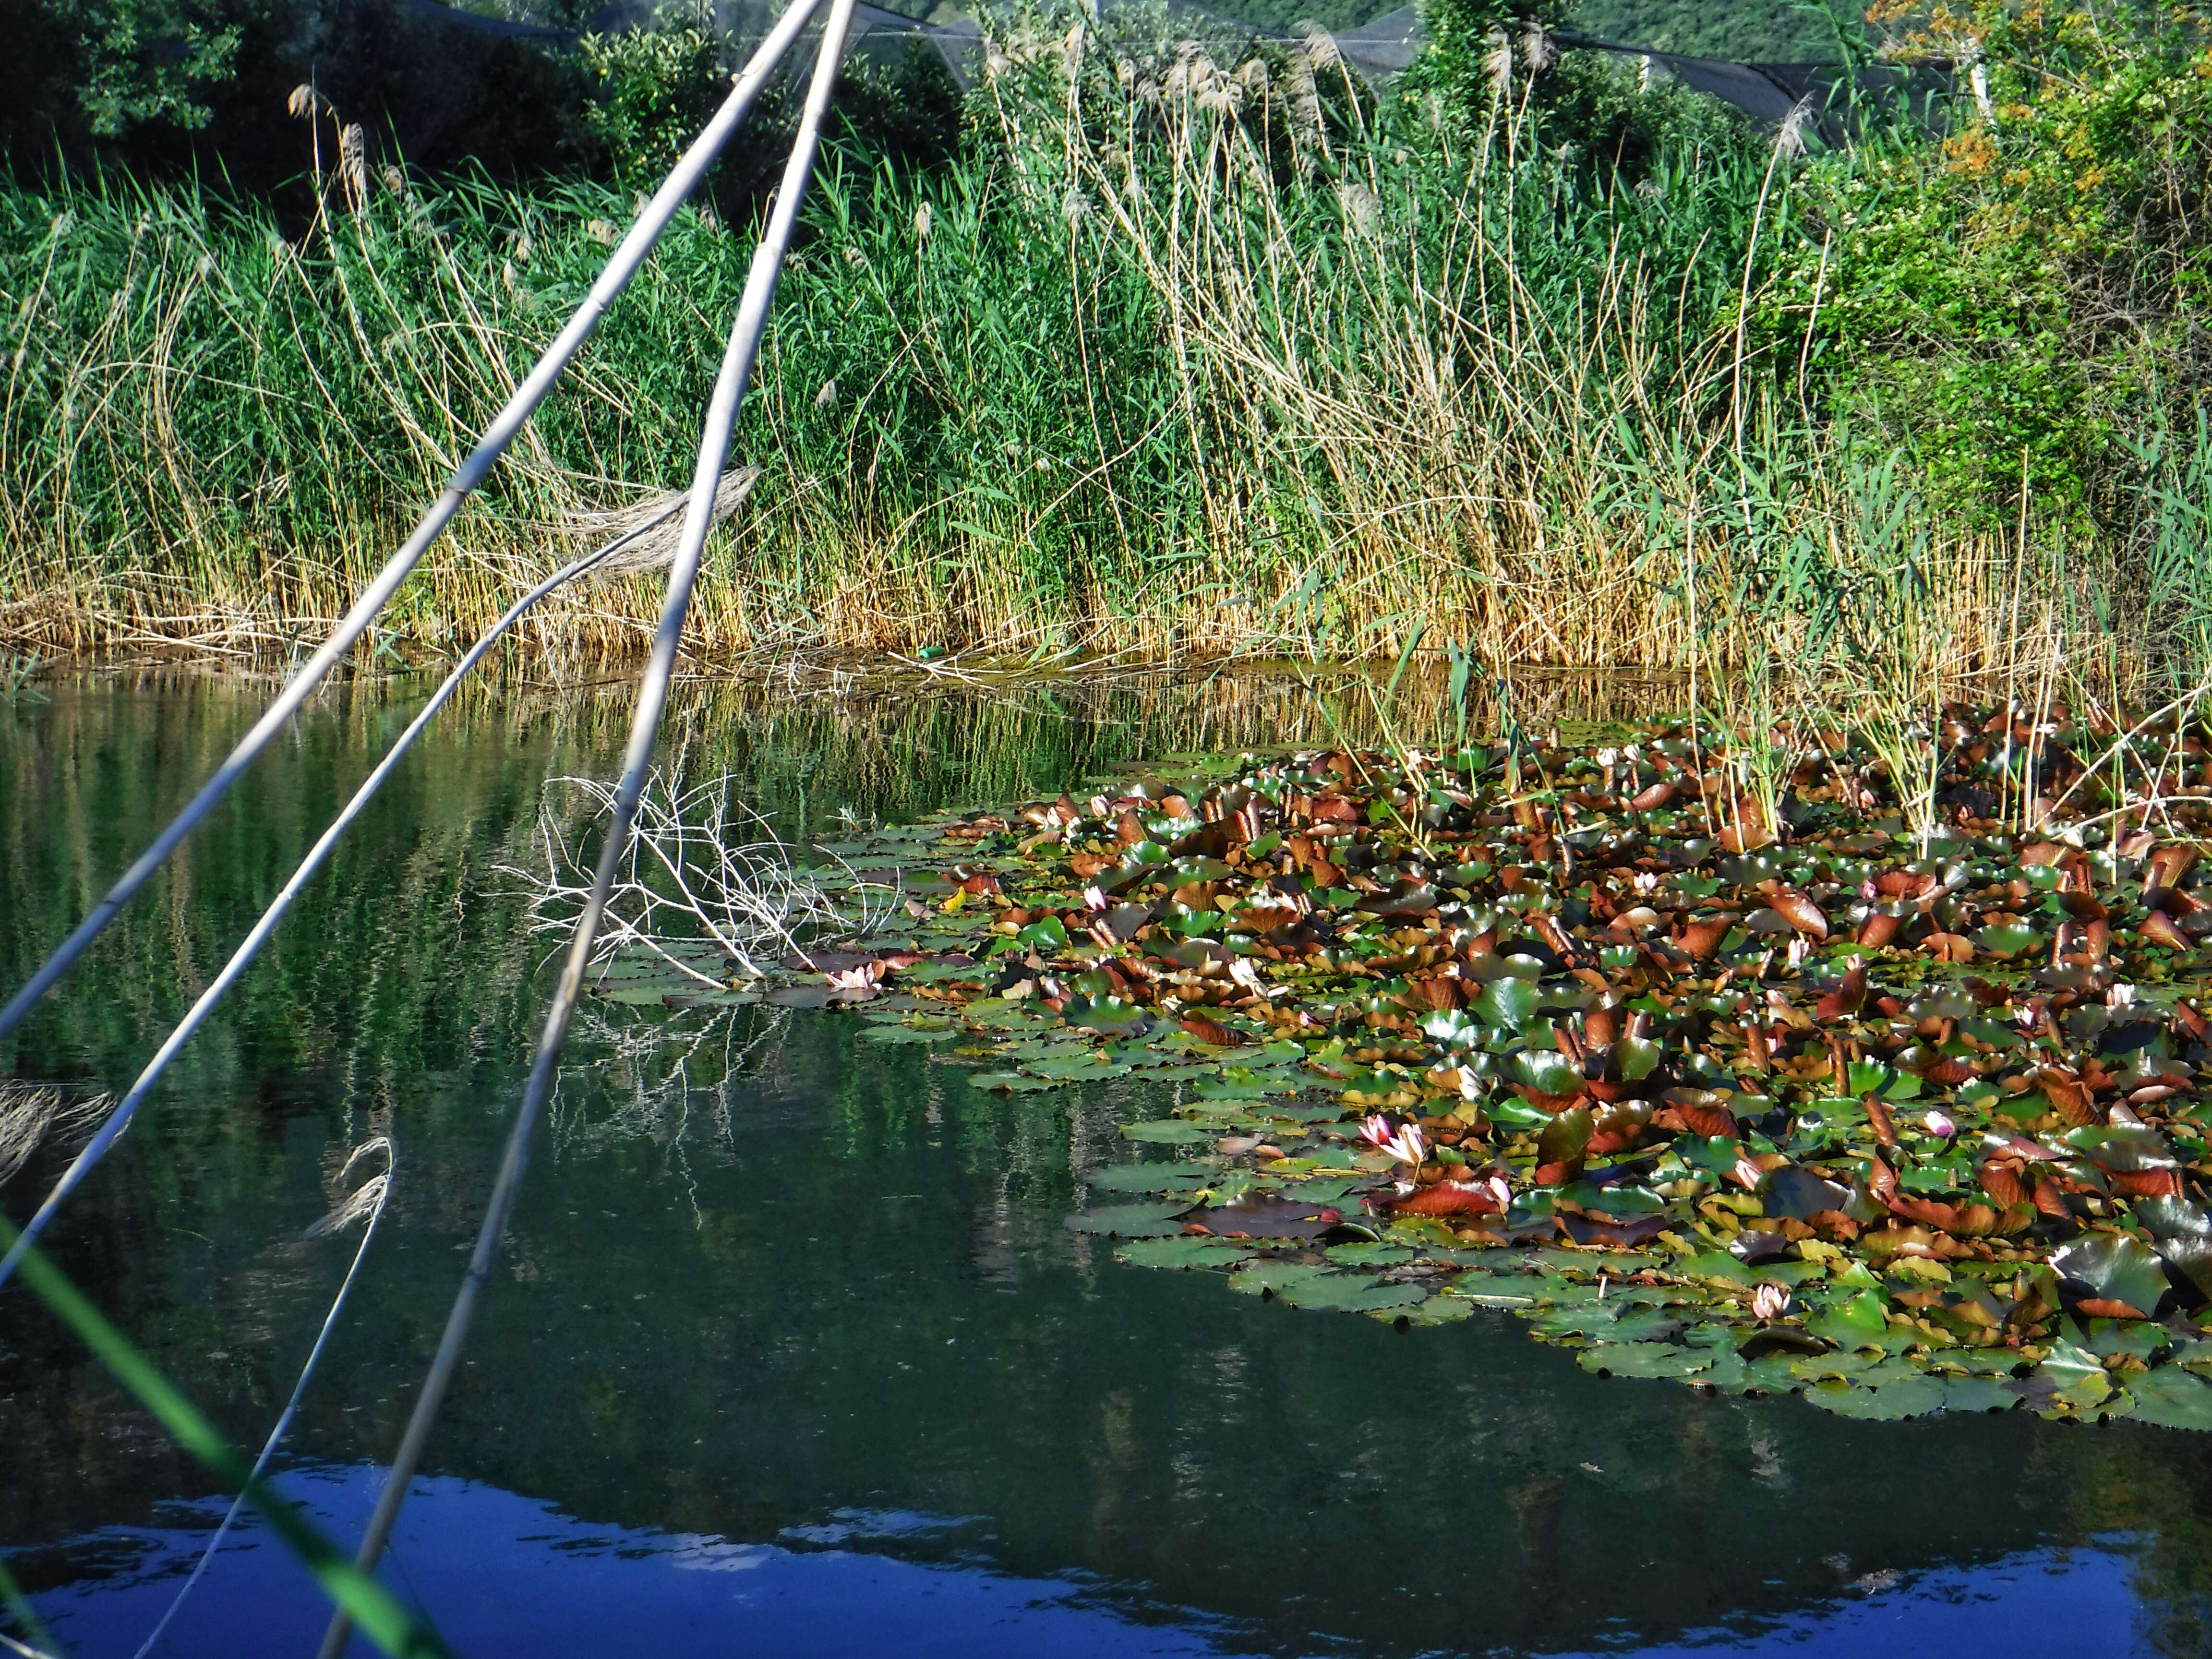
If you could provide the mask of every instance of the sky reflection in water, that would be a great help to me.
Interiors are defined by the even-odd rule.
[[[1285,1649],[1193,1610],[1128,1605],[1127,1589],[1082,1577],[1023,1578],[972,1565],[919,1565],[880,1552],[905,1538],[959,1533],[963,1523],[921,1515],[850,1512],[819,1524],[792,1527],[776,1544],[591,1525],[538,1502],[475,1482],[421,1480],[394,1548],[392,1582],[431,1616],[459,1652],[480,1659],[574,1652],[649,1653],[665,1659],[760,1655],[966,1656],[1078,1655],[1109,1659],[1170,1659],[1218,1654],[1328,1654],[1347,1650],[1334,1638]],[[1860,1597],[1741,1628],[1700,1630],[1679,1641],[1648,1646],[1629,1632],[1591,1654],[1650,1659],[1724,1653],[1835,1659],[1879,1652],[2003,1652],[2008,1659],[2079,1659],[2135,1653],[2140,1616],[2123,1540],[2114,1547],[2025,1553],[1979,1566],[1875,1576]],[[204,1542],[220,1506],[210,1503],[157,1528],[109,1528],[53,1553],[79,1560],[86,1576],[39,1599],[58,1637],[82,1656],[131,1653],[159,1618]],[[158,1650],[170,1659],[310,1650],[326,1607],[307,1577],[249,1521],[228,1546]],[[374,1502],[372,1470],[358,1468],[295,1470],[279,1486],[324,1525],[342,1531]]]

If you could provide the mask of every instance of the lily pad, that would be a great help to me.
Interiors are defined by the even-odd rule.
[[[1133,1266],[1167,1269],[1229,1268],[1250,1255],[1252,1248],[1228,1240],[1192,1237],[1138,1237],[1120,1246],[1115,1252],[1117,1258]]]
[[[1873,1388],[1853,1383],[1821,1383],[1806,1390],[1806,1397],[1815,1405],[1835,1414],[1873,1421],[1897,1421],[1946,1410],[1948,1402],[1947,1388],[1938,1378],[1923,1376],[1887,1382]]]
[[[2062,1278],[2083,1283],[2096,1298],[2114,1306],[2132,1309],[2137,1316],[2149,1317],[2166,1291],[2166,1281],[2157,1255],[2138,1240],[2126,1234],[2100,1234],[2054,1254],[2051,1266]]]
[[[2212,801],[2176,795],[2148,830],[2113,817],[2096,735],[2073,721],[2039,755],[2050,797],[2086,814],[2016,842],[1982,817],[2010,798],[1979,732],[1996,711],[1943,710],[1923,753],[1951,824],[1928,843],[1848,787],[1895,764],[1847,731],[1804,775],[1775,775],[1780,840],[1742,852],[1714,842],[1694,776],[1742,777],[1772,761],[1716,726],[1654,726],[1597,741],[1583,732],[1429,757],[1338,752],[1220,757],[1165,780],[1097,781],[1067,796],[860,837],[840,857],[894,865],[931,896],[896,946],[810,941],[812,962],[882,964],[872,1041],[924,1045],[956,1030],[984,1089],[1040,1091],[1111,1075],[1170,1116],[1122,1131],[1187,1158],[1177,1176],[1102,1172],[1092,1190],[1143,1228],[1181,1222],[1120,1200],[1157,1197],[1255,1231],[1225,1259],[1168,1231],[1124,1260],[1235,1266],[1237,1285],[1425,1326],[1485,1301],[1532,1314],[1546,1339],[1586,1346],[1583,1363],[1749,1393],[1816,1387],[1838,1411],[1874,1418],[2008,1406],[2086,1419],[2190,1408],[2205,1359],[2192,1334],[2145,1319],[2212,1296],[2212,1097],[2197,1066],[2204,1019],[2174,963],[2212,892]],[[622,961],[606,989],[668,1002],[714,995],[659,964]],[[818,998],[830,988],[786,963],[744,994]]]
[[[1206,1186],[1219,1179],[1222,1171],[1214,1164],[1176,1162],[1161,1162],[1114,1165],[1094,1170],[1082,1179],[1095,1190],[1148,1192],[1170,1192]]]
[[[2212,1430],[2212,1384],[2200,1380],[2186,1370],[2169,1366],[2131,1378],[2127,1388],[2134,1407],[2128,1415],[2130,1420],[2163,1427],[2200,1431]]]
[[[1717,1355],[1711,1350],[1696,1350],[1666,1343],[1628,1342],[1599,1344],[1579,1352],[1577,1361],[1585,1370],[1625,1377],[1667,1378],[1687,1377],[1711,1368]]]
[[[1135,1141],[1165,1144],[1188,1144],[1213,1139],[1218,1132],[1205,1126],[1180,1120],[1159,1119],[1122,1125],[1121,1133],[1126,1139]]]
[[[1132,1238],[1156,1237],[1181,1233],[1183,1225],[1179,1218],[1189,1206],[1171,1201],[1107,1206],[1067,1218],[1066,1224],[1072,1231]]]
[[[1277,1294],[1289,1305],[1303,1309],[1361,1312],[1407,1309],[1426,1299],[1430,1292],[1418,1285],[1381,1283],[1354,1274],[1332,1273],[1301,1280],[1278,1290]]]
[[[1960,1413],[1987,1413],[2009,1411],[2019,1405],[2019,1396],[1994,1376],[1948,1376],[1942,1379],[1944,1410]]]

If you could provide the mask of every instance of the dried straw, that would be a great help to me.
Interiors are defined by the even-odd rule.
[[[97,1126],[113,1101],[106,1093],[72,1102],[60,1088],[0,1079],[0,1185],[3,1185],[25,1165],[43,1141],[52,1136],[67,1146],[84,1138]]]
[[[594,571],[592,580],[604,584],[665,568],[673,559],[680,540],[683,520],[680,510],[689,492],[665,493],[616,511],[583,514],[572,518],[564,527],[568,535],[578,540],[601,541],[635,537],[627,545],[611,555]],[[759,465],[748,465],[726,470],[717,488],[714,514],[718,527],[747,500],[763,475]]]

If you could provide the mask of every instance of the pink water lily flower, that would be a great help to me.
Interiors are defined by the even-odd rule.
[[[1790,1292],[1781,1285],[1771,1283],[1761,1283],[1755,1288],[1753,1301],[1753,1312],[1763,1322],[1770,1322],[1780,1316],[1788,1308],[1791,1300]]]
[[[1423,1161],[1426,1148],[1425,1136],[1418,1125],[1409,1123],[1395,1132],[1388,1120],[1378,1113],[1365,1118],[1360,1127],[1360,1138],[1370,1146],[1399,1161],[1417,1166]]]
[[[1929,1133],[1947,1140],[1955,1138],[1958,1133],[1957,1124],[1948,1115],[1939,1109],[1931,1109],[1924,1116],[1923,1122]]]
[[[1423,1162],[1427,1148],[1425,1135],[1418,1125],[1408,1123],[1401,1127],[1396,1138],[1382,1146],[1382,1150],[1395,1159],[1417,1166]]]

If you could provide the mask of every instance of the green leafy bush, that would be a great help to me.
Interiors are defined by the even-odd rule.
[[[586,128],[601,146],[616,183],[648,187],[665,175],[726,93],[728,83],[719,38],[708,28],[664,15],[658,27],[584,36],[580,48],[599,96],[583,112]]]
[[[2194,427],[2187,409],[2212,368],[2206,299],[2212,244],[2203,234],[2212,121],[2212,56],[2197,19],[2182,13],[2111,16],[2079,10],[1982,4],[1964,14],[1944,11],[1905,44],[1907,52],[1942,53],[1960,65],[1948,137],[1895,131],[1812,163],[1802,174],[1794,227],[1779,243],[1765,322],[1767,343],[1778,365],[1807,364],[1812,392],[1832,412],[1870,411],[1880,431],[1906,443],[1942,501],[1999,523],[2019,514],[2023,490],[2041,505],[2092,518],[2130,509],[2135,483],[2126,438],[2160,425]]]
[[[208,87],[230,79],[246,28],[264,21],[271,8],[258,0],[48,0],[48,21],[75,47],[78,104],[93,132],[103,137],[118,137],[138,122],[164,121],[186,130],[204,126],[212,112],[203,100]]]

